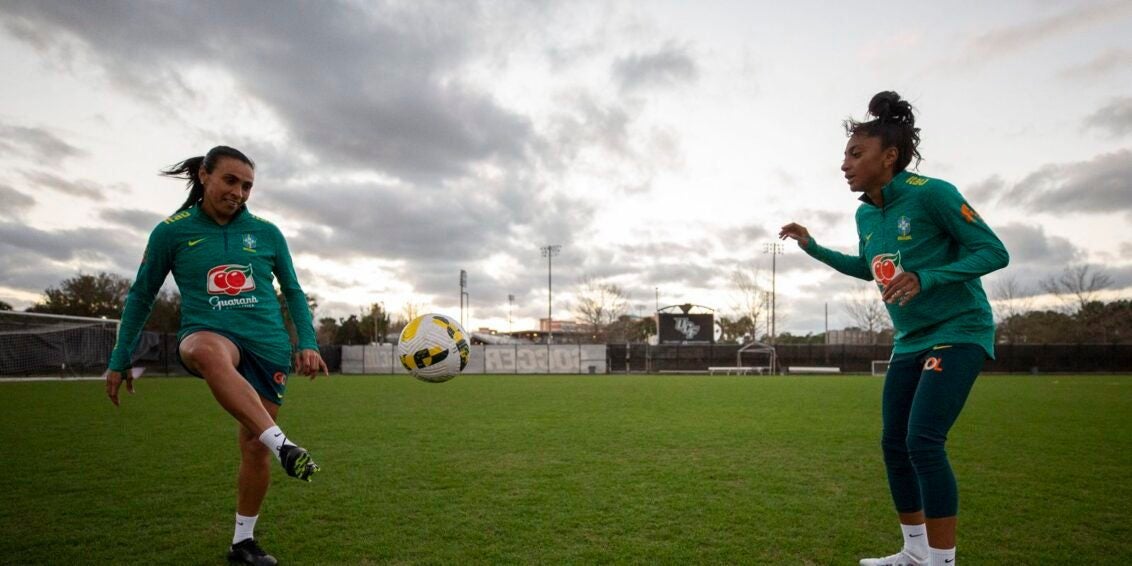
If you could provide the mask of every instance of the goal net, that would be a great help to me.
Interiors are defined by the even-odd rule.
[[[882,376],[886,375],[889,367],[890,361],[888,360],[875,360],[871,362],[871,372],[873,376]]]
[[[8,311],[0,311],[0,376],[51,376],[68,377],[98,375],[106,369],[110,352],[114,345],[119,321],[113,319],[93,318]]]

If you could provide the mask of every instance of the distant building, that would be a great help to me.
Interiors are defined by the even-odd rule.
[[[582,325],[574,321],[553,320],[549,321],[545,318],[539,318],[539,332],[545,333],[551,331],[555,333],[576,333],[582,330]]]

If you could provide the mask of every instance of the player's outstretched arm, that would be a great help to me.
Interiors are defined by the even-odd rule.
[[[121,384],[125,381],[127,390],[130,394],[134,394],[133,377],[132,372],[128,370],[124,372],[114,371],[108,371],[106,378],[106,388],[107,394],[110,400],[115,406],[119,406],[119,399],[118,395]]]
[[[824,248],[814,240],[805,226],[792,222],[781,227],[779,234],[780,239],[793,239],[798,242],[799,248],[809,255],[830,266],[841,273],[864,280],[872,280],[872,275],[868,265],[863,256],[864,250],[864,242],[859,242],[858,255],[854,256],[845,254]]]
[[[783,240],[790,238],[798,242],[799,247],[804,250],[809,243],[811,238],[807,228],[799,224],[793,222],[783,226],[780,230],[779,234],[779,238]]]

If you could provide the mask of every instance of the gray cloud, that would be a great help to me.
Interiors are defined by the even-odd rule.
[[[558,112],[551,121],[546,143],[554,148],[553,152],[545,152],[559,170],[576,158],[580,152],[588,148],[597,148],[603,152],[623,158],[633,155],[629,137],[630,126],[636,117],[626,106],[615,104],[603,104],[594,97],[584,93],[578,93],[564,99],[564,109]]]
[[[687,46],[677,45],[674,41],[669,41],[655,51],[646,53],[636,53],[616,59],[612,65],[612,74],[622,92],[658,87],[669,87],[684,83],[694,82],[698,77],[699,72],[697,63],[691,55]]]
[[[55,190],[71,196],[89,199],[96,201],[106,201],[105,193],[111,190],[121,189],[121,184],[108,188],[92,181],[82,179],[74,181],[68,180],[51,173],[40,171],[23,171],[22,174],[29,182],[42,187]]]
[[[1105,77],[1122,68],[1132,68],[1132,51],[1117,48],[1107,50],[1088,62],[1065,68],[1058,72],[1059,77],[1065,79],[1096,79]]]
[[[1081,212],[1109,212],[1132,211],[1132,150],[1121,149],[1114,152],[1098,155],[1091,160],[1065,164],[1053,164],[1044,166],[1013,186],[1003,197],[1004,202],[1016,203],[1033,212],[1053,210]]]
[[[133,96],[157,96],[150,101],[170,106],[201,87],[184,79],[179,70],[205,62],[229,72],[244,92],[269,106],[289,129],[293,139],[325,165],[335,163],[385,172],[405,178],[434,180],[465,174],[473,164],[486,160],[522,159],[533,136],[529,120],[501,107],[488,95],[460,82],[457,71],[468,62],[476,38],[488,31],[487,10],[462,4],[338,5],[332,10],[320,5],[299,3],[267,10],[253,4],[206,2],[164,5],[150,4],[106,3],[97,8],[62,2],[12,2],[0,8],[3,20],[29,22],[21,36],[33,46],[49,45],[71,35],[86,44],[111,78]],[[311,103],[311,92],[317,92],[317,103]]]
[[[102,266],[105,270],[132,276],[140,259],[144,243],[132,234],[125,234],[118,230],[95,228],[81,228],[69,230],[46,231],[18,223],[0,222],[0,285],[16,288],[37,290],[45,288],[75,274],[74,267],[68,263],[78,259],[89,265]],[[95,271],[102,270],[94,266]]]
[[[483,64],[484,42],[506,43],[499,35],[533,28],[531,18],[554,19],[547,9],[462,3],[342,4],[333,8],[298,3],[267,11],[253,5],[212,2],[167,5],[104,3],[96,10],[63,2],[16,2],[0,4],[0,21],[20,29],[17,36],[49,57],[71,43],[81,48],[124,93],[172,112],[207,95],[199,80],[190,81],[181,70],[208,67],[233,79],[239,95],[265,105],[287,130],[287,147],[270,140],[234,140],[256,160],[266,183],[254,193],[252,210],[267,217],[285,217],[297,224],[291,249],[341,261],[357,258],[396,259],[395,276],[423,296],[435,295],[441,304],[451,295],[455,273],[497,253],[532,259],[511,276],[513,290],[539,288],[546,277],[536,249],[540,243],[581,241],[591,229],[594,206],[552,190],[559,176],[576,172],[575,159],[607,166],[611,189],[645,191],[651,182],[655,160],[668,166],[679,162],[679,142],[670,132],[654,131],[635,144],[633,133],[642,102],[605,102],[585,94],[566,96],[545,131],[536,132],[528,118],[503,107],[487,92],[460,80],[468,66]],[[94,198],[98,185],[39,173],[29,174],[41,185]],[[311,183],[303,179],[340,169],[393,177],[395,181]],[[133,210],[103,212],[102,220],[143,231],[152,218]],[[682,71],[663,71],[663,51],[641,59],[638,79],[655,82],[644,69],[651,65],[659,76],[682,77]],[[564,252],[561,263],[564,274],[585,269],[583,254]],[[507,288],[477,291],[479,304],[505,303]],[[202,133],[223,125],[191,124]],[[482,175],[483,170],[502,171],[502,177]],[[668,56],[679,59],[679,49],[672,48]]]
[[[136,232],[142,232],[147,233],[153,229],[164,217],[161,215],[150,211],[137,209],[105,209],[100,212],[100,218],[105,221],[131,229]]]
[[[1047,235],[1041,226],[1026,224],[1012,223],[995,228],[996,233],[1003,242],[1011,256],[1011,268],[1016,269],[1023,266],[1040,266],[1058,269],[1083,257],[1083,252],[1075,246],[1068,239],[1052,235]]]
[[[747,225],[743,226],[730,227],[719,230],[719,236],[722,242],[729,247],[736,246],[759,246],[761,243],[773,240],[776,236],[771,234],[771,230],[765,226],[757,225]]]
[[[683,166],[684,158],[679,136],[661,127],[654,127],[645,135],[634,135],[642,126],[637,122],[645,105],[641,101],[621,98],[613,101],[603,101],[589,92],[572,92],[559,97],[561,103],[549,120],[542,137],[536,146],[540,166],[551,172],[562,174],[581,172],[604,180],[607,188],[614,188],[628,194],[647,192],[659,169],[677,169]]]
[[[0,123],[0,154],[14,154],[21,155],[41,164],[55,164],[70,158],[84,155],[87,153],[64,141],[50,131],[44,129]]]
[[[357,258],[396,258],[405,263],[400,275],[421,294],[449,293],[456,272],[499,252],[518,257],[538,258],[538,246],[547,241],[568,244],[572,234],[589,225],[593,214],[592,205],[540,189],[542,184],[521,175],[495,183],[460,183],[427,191],[409,187],[364,183],[309,186],[287,185],[259,193],[250,204],[256,214],[278,214],[304,222],[297,235],[289,241],[293,251],[342,260]],[[538,286],[540,264],[534,260],[517,278],[529,277],[528,286]],[[538,234],[537,242],[529,239],[529,234]]]
[[[1121,136],[1132,133],[1132,97],[1120,97],[1112,100],[1085,119],[1084,124],[1086,128],[1094,128],[1104,130],[1113,136]]]
[[[1033,45],[1049,40],[1058,36],[1068,34],[1097,25],[1109,23],[1132,12],[1132,4],[1119,0],[1080,5],[1052,16],[1015,25],[995,29],[982,34],[972,40],[967,49],[968,57],[978,60],[982,60],[1025,49]]]
[[[17,219],[25,212],[36,204],[35,199],[7,185],[0,184],[0,204],[0,218]]]
[[[1004,179],[998,175],[993,175],[987,179],[971,184],[962,191],[974,207],[981,203],[994,201],[1000,196],[1006,187],[1006,183]]]

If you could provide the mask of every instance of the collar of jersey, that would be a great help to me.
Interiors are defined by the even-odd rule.
[[[204,212],[199,203],[190,208],[199,221],[214,227],[234,226],[246,218],[250,218],[250,213],[247,208],[246,204],[240,207],[240,208],[226,225],[221,225],[214,220],[211,216]]]
[[[882,189],[882,196],[886,207],[890,205],[900,195],[897,187],[898,183],[902,183],[913,174],[905,170],[895,175]],[[866,204],[876,207],[877,205],[869,198],[867,194],[863,194],[858,200]]]

